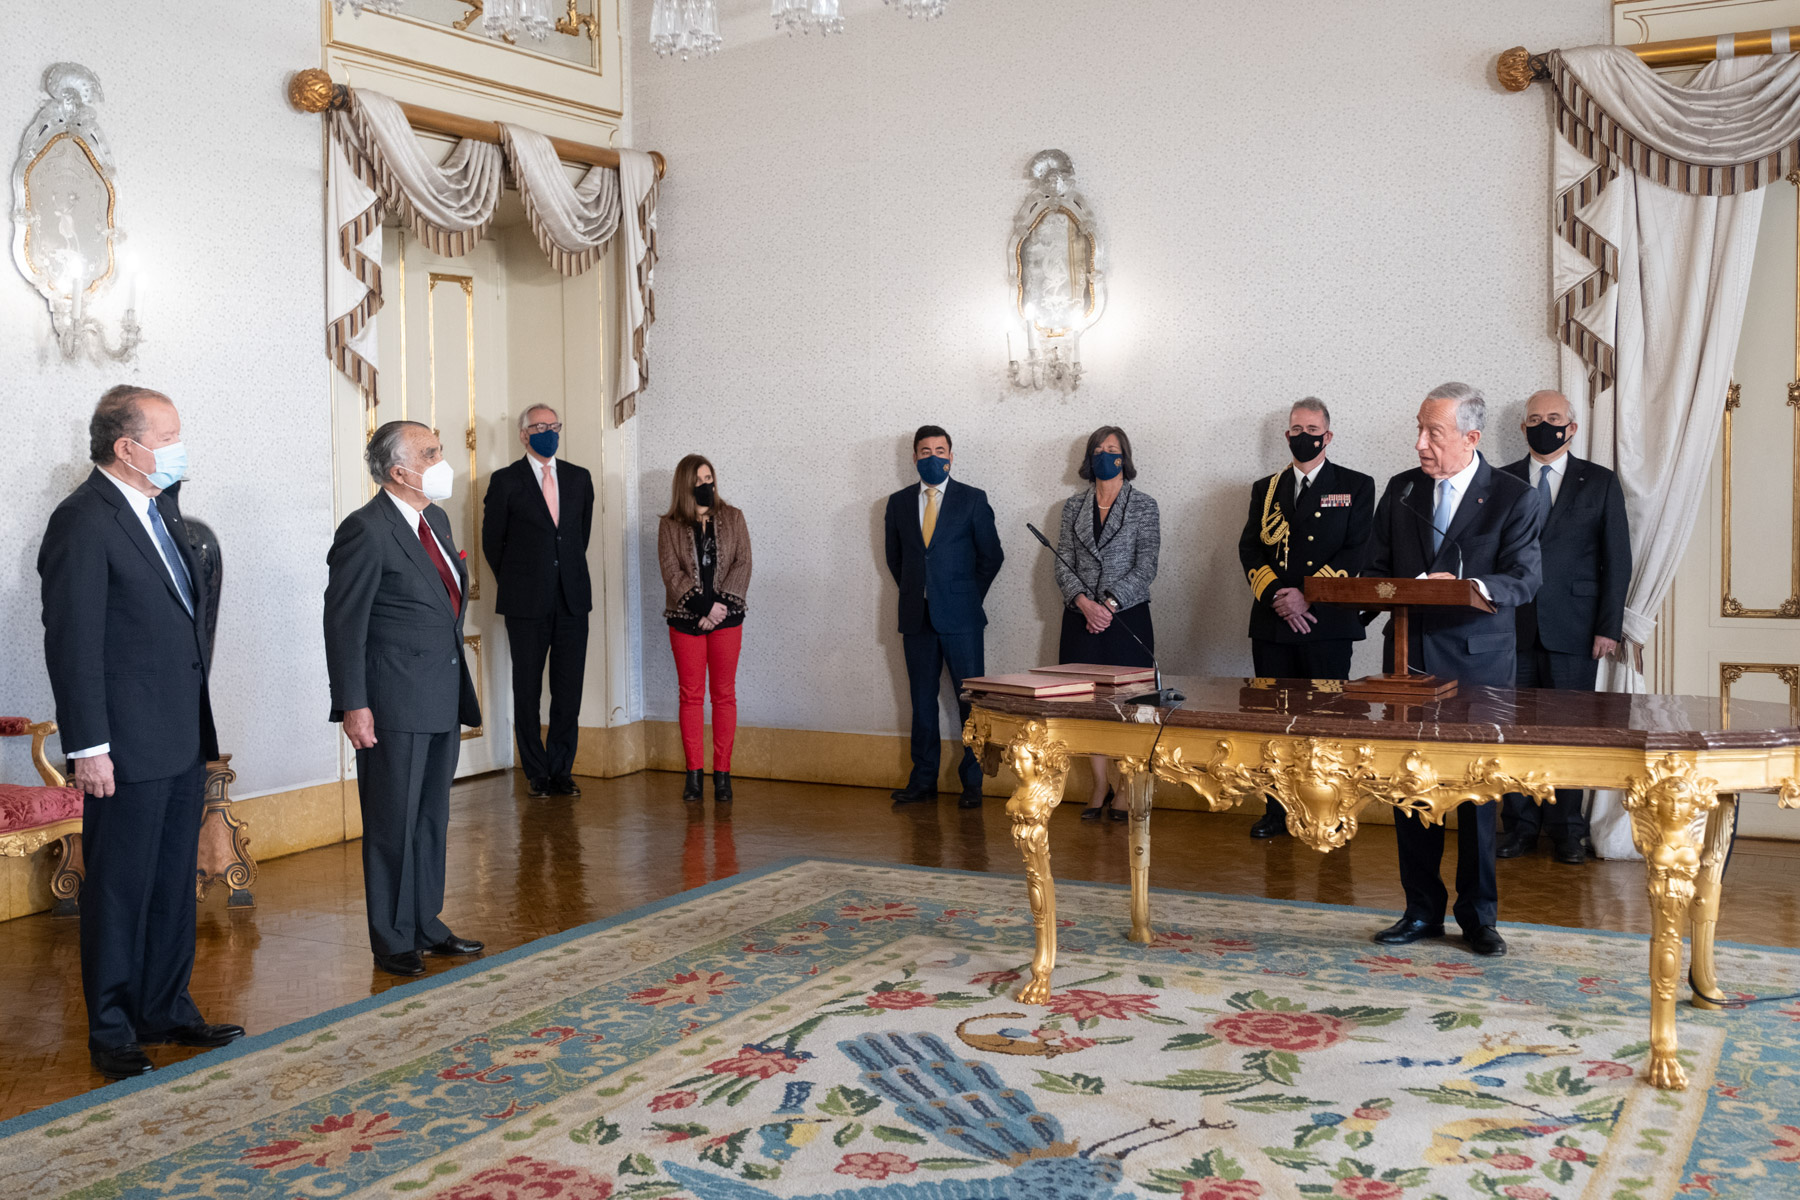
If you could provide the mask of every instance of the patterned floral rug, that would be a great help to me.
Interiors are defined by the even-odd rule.
[[[1680,1013],[1689,1092],[1657,1092],[1634,1078],[1646,1055],[1645,942],[1636,937],[1510,925],[1510,957],[1477,961],[1451,941],[1384,953],[1366,940],[1387,914],[1237,898],[1158,893],[1156,945],[1126,943],[1127,893],[1114,887],[1060,883],[1063,955],[1050,1005],[1030,1011],[1010,999],[1029,955],[1030,923],[1020,878],[805,860],[728,880],[256,1038],[177,1067],[0,1125],[0,1197],[410,1197],[419,1200],[766,1200],[771,1197],[1062,1200],[1138,1196],[1199,1200],[1651,1197],[1800,1195],[1800,1000],[1800,976],[1800,954],[1722,946],[1720,979],[1746,1003],[1733,1011]]]

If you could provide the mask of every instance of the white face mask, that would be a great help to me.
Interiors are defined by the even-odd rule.
[[[446,500],[453,494],[453,470],[448,462],[441,459],[422,473],[405,468],[400,468],[419,477],[419,489],[427,499],[435,502]]]

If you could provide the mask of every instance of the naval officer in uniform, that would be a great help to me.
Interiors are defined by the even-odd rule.
[[[1375,494],[1373,478],[1328,461],[1327,449],[1332,439],[1329,410],[1323,401],[1309,396],[1292,405],[1286,436],[1293,464],[1253,485],[1248,516],[1239,544],[1240,557],[1254,600],[1249,623],[1254,669],[1259,677],[1343,680],[1348,674],[1354,642],[1364,637],[1364,627],[1354,609],[1309,605],[1302,588],[1308,576],[1354,576],[1360,574],[1373,527]],[[1251,838],[1272,838],[1287,833],[1285,812],[1271,794],[1264,815],[1251,827]]]

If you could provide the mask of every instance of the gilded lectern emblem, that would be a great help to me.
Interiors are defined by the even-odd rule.
[[[1394,584],[1387,582],[1381,582],[1376,585],[1376,591],[1378,596],[1383,599],[1391,599],[1395,595],[1397,590]]]

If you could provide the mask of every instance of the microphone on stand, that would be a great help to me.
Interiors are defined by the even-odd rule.
[[[1445,540],[1449,542],[1455,547],[1458,557],[1458,565],[1455,573],[1458,578],[1462,578],[1463,562],[1463,553],[1459,542],[1449,537],[1448,532],[1437,525],[1433,516],[1408,502],[1416,483],[1409,480],[1399,495],[1398,502],[1416,517],[1423,518],[1427,524]]]
[[[1159,664],[1154,651],[1126,624],[1119,626],[1151,657],[1156,691],[1127,698],[1123,702],[1151,704],[1161,707],[1171,707],[1184,702],[1186,697],[1176,689],[1164,687]],[[1080,580],[1080,573],[1075,567],[1046,537],[1035,525],[1027,522],[1027,528],[1037,540]],[[1089,591],[1090,599],[1094,599]]]

